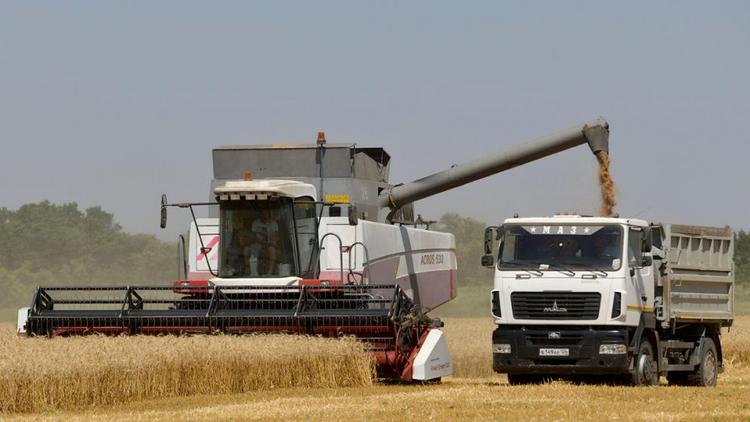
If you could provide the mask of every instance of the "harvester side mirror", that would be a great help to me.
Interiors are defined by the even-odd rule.
[[[349,204],[348,209],[348,221],[349,225],[354,226],[358,225],[357,207]]]
[[[484,251],[485,255],[490,255],[490,257],[492,253],[493,239],[493,233],[495,229],[492,227],[488,227],[485,229],[484,238]],[[491,267],[494,264],[490,264]],[[483,257],[483,261],[484,263],[484,259]]]
[[[494,256],[490,254],[487,254],[482,256],[481,261],[481,265],[489,268],[494,267],[495,262],[494,261]]]
[[[166,228],[167,222],[167,199],[166,194],[162,194],[161,199],[160,221],[160,228],[162,229]]]

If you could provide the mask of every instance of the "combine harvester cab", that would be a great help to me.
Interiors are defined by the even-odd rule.
[[[452,363],[440,322],[426,314],[456,297],[456,263],[454,235],[429,230],[429,222],[414,217],[414,201],[587,142],[594,152],[607,149],[608,126],[599,120],[562,131],[502,154],[487,157],[395,187],[387,182],[390,158],[382,148],[359,148],[353,145],[327,145],[322,135],[315,146],[233,146],[214,149],[214,174],[209,203],[169,203],[162,197],[162,228],[166,225],[168,207],[188,208],[193,216],[189,239],[179,238],[178,280],[171,286],[71,287],[38,287],[30,308],[19,313],[19,332],[35,335],[117,334],[264,333],[282,332],[331,337],[354,336],[366,343],[376,359],[381,378],[428,381],[452,374]],[[194,218],[196,206],[209,206],[209,218]]]

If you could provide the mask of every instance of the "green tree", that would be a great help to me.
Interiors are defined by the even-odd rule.
[[[463,217],[456,213],[447,213],[440,218],[437,229],[451,233],[455,236],[456,244],[456,251],[458,270],[458,281],[459,285],[481,284],[486,284],[492,276],[491,272],[481,266],[480,261],[483,254],[483,242],[485,223],[469,217]]]
[[[175,276],[175,264],[174,245],[161,241],[152,235],[126,233],[115,221],[114,216],[97,206],[81,211],[76,203],[56,204],[45,201],[24,205],[15,210],[0,207],[0,281],[4,289],[0,299],[0,308],[15,308],[28,305],[36,285],[103,285],[126,284],[157,284],[172,281]]]
[[[736,281],[740,282],[744,284],[750,283],[750,232],[746,232],[741,230],[735,234],[735,257],[734,255],[736,274]]]

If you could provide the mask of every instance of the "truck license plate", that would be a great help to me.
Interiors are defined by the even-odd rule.
[[[539,356],[569,356],[569,349],[567,348],[540,348],[539,351]]]

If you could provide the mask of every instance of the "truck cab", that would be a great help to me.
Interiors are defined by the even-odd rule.
[[[558,215],[553,217],[508,219],[500,226],[488,228],[485,235],[485,253],[483,264],[494,268],[491,313],[496,326],[493,336],[493,366],[495,371],[508,374],[511,382],[523,382],[544,377],[578,375],[621,375],[635,384],[656,384],[660,375],[671,371],[687,373],[696,369],[697,350],[707,333],[713,344],[714,370],[720,370],[718,334],[721,326],[731,320],[731,313],[714,313],[721,300],[729,301],[729,294],[712,305],[701,275],[688,276],[685,295],[698,303],[698,313],[715,321],[692,319],[674,313],[674,302],[665,297],[664,283],[686,272],[674,273],[679,264],[666,258],[672,242],[665,242],[665,228],[639,219]],[[731,292],[731,265],[726,273],[717,273],[719,283]],[[696,243],[687,247],[713,251],[713,244]],[[699,242],[712,236],[694,235]],[[494,255],[493,240],[500,241]],[[717,263],[727,256],[709,261]],[[673,257],[681,253],[672,250]],[[687,336],[683,339],[677,329]]]

